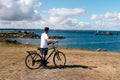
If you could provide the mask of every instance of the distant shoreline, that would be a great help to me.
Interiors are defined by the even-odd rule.
[[[119,43],[120,43],[119,39],[120,41],[120,35],[115,36],[113,35],[107,36],[109,35],[97,35],[93,34],[97,31],[88,31],[73,30],[67,31],[69,30],[65,31],[67,30],[50,30],[49,35],[50,36],[56,37],[54,36],[56,36],[65,37],[65,39],[58,39],[60,43],[58,44],[61,46],[69,48],[79,48],[81,49],[96,50],[100,48],[103,49],[110,51],[120,52]],[[38,38],[33,38],[33,37],[31,38],[27,37],[29,38],[25,37],[21,38],[17,37],[19,38],[10,38],[11,40],[15,40],[21,43],[30,44],[37,45],[35,44],[40,44],[40,38],[36,39]],[[30,30],[26,29],[27,32],[33,32],[36,34],[42,35],[40,34],[44,32],[43,31],[41,28],[41,30],[31,29]],[[11,31],[20,31],[20,29],[16,29],[18,30],[8,30],[8,32]],[[3,32],[7,32],[6,28],[5,30],[0,30],[1,33],[1,31]],[[98,32],[100,32],[99,30]],[[104,32],[106,32],[105,30]],[[58,38],[54,38],[56,39]]]
[[[19,30],[15,31],[10,31],[4,32],[0,32],[0,38],[29,38],[36,39],[40,39],[42,37],[40,35],[35,33],[35,32],[28,31],[26,30]],[[62,36],[53,35],[48,38],[52,39],[66,39],[64,38],[66,37]]]
[[[63,31],[104,31],[102,32],[107,31],[114,31],[117,32],[115,31],[120,32],[120,30],[86,30],[88,29],[85,30],[81,29],[83,30],[77,29],[49,29],[52,30],[56,30],[60,31],[58,30]],[[0,28],[0,30],[44,30],[42,29],[21,29],[17,28],[19,29],[13,28]]]
[[[39,44],[38,45],[29,44],[29,43],[21,43],[15,40],[10,40],[10,39],[2,39],[0,38],[0,44],[2,43],[2,45],[4,45],[4,46],[8,46],[8,45],[12,47],[13,46],[14,47],[14,46],[36,46],[36,47],[39,46]],[[73,49],[76,49],[76,50],[85,50],[85,51],[96,51],[96,52],[116,52],[119,53],[119,51],[110,51],[110,50],[105,50],[105,49],[100,48],[95,50],[91,50],[91,49],[85,49],[85,48],[70,48],[70,47],[58,46],[58,48],[71,49],[73,50]],[[0,46],[2,46],[0,45]]]

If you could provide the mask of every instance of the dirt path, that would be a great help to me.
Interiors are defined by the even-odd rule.
[[[68,49],[64,48],[60,49],[63,53],[64,52],[67,57],[67,63],[64,69],[59,69],[54,67],[52,60],[51,58],[49,61],[50,63],[47,68],[42,68],[35,70],[30,70],[25,66],[24,62],[27,50],[36,50],[36,48],[35,46],[31,47],[25,46],[16,46],[12,47],[8,46],[0,46],[0,51],[1,49],[0,56],[0,80],[120,80],[120,55],[119,53],[109,52],[100,52],[84,50],[76,49]]]

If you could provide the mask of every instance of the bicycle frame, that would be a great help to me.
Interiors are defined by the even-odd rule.
[[[46,57],[46,62],[52,55],[55,54],[55,52],[59,51],[57,50],[54,45],[53,47],[48,49],[48,52],[49,50],[52,50],[51,53]],[[42,54],[41,51],[40,51],[41,54],[40,56],[43,57],[41,56]],[[52,49],[53,49],[53,50]]]
[[[46,65],[47,64],[47,60],[53,55],[53,61],[55,66],[60,68],[64,66],[65,66],[66,62],[66,58],[63,52],[59,51],[54,44],[53,42],[53,45],[47,49],[49,52],[49,53],[46,57],[45,61],[44,62],[42,51],[41,51],[42,49],[43,48],[38,48],[38,49],[40,52],[34,51],[27,51],[28,55],[26,56],[25,61],[26,66],[30,69],[37,69],[41,67],[42,66]],[[60,60],[60,64],[59,62]]]
[[[51,56],[51,55],[55,53],[56,52],[58,51],[54,48],[52,52],[50,53],[46,59],[47,61]],[[49,48],[48,50],[50,50]]]

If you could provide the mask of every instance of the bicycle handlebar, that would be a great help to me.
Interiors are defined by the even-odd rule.
[[[53,45],[56,43],[58,43],[58,41],[54,42],[49,42],[48,45],[52,44]]]

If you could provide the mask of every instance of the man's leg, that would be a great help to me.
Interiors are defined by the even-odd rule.
[[[47,66],[47,63],[50,63],[46,61],[46,56],[48,52],[48,49],[45,49],[44,53],[43,56],[44,54],[43,58],[44,66]]]
[[[47,60],[46,59],[46,55],[44,53],[43,55],[43,61]]]

